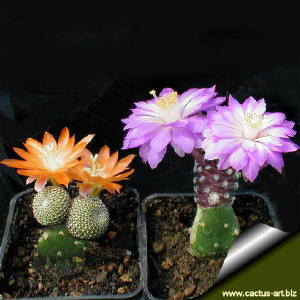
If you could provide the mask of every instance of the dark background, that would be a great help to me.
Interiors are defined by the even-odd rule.
[[[243,3],[240,13],[224,9],[227,7],[193,8],[176,7],[172,10],[153,9],[151,5],[140,7],[142,14],[129,9],[128,13],[118,5],[111,16],[101,9],[76,7],[73,11],[68,8],[53,9],[46,7],[37,7],[30,9],[24,5],[0,11],[0,128],[1,156],[17,157],[12,151],[13,146],[22,146],[22,142],[29,136],[40,140],[45,129],[57,136],[63,127],[67,125],[78,140],[89,133],[97,133],[89,148],[97,152],[104,143],[114,151],[121,148],[124,135],[120,119],[127,117],[134,102],[147,99],[149,91],[153,89],[159,91],[166,86],[174,88],[180,93],[191,87],[207,87],[216,84],[220,94],[231,93],[241,101],[250,95],[265,98],[270,111],[284,111],[288,119],[296,122],[296,131],[300,126],[300,43],[297,16],[279,6],[276,14],[269,9],[263,11]],[[266,195],[277,208],[285,231],[298,231],[300,224],[300,157],[299,152],[285,155],[286,166],[282,176],[270,167],[263,170],[253,185],[244,185],[242,189],[250,189]],[[132,165],[136,170],[128,184],[137,188],[142,197],[155,192],[192,192],[192,170],[193,162],[190,157],[178,158],[171,149],[155,171],[136,157]],[[13,170],[0,166],[0,179],[1,223],[3,227],[10,197],[23,189],[22,183]],[[138,152],[135,148],[131,151],[121,151],[120,156]],[[300,145],[299,133],[294,140]]]

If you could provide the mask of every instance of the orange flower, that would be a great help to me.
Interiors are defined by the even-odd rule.
[[[99,153],[93,156],[89,150],[85,149],[81,158],[81,164],[76,167],[70,169],[70,176],[75,180],[82,183],[78,183],[81,196],[85,196],[88,194],[98,195],[101,190],[106,189],[111,193],[115,193],[115,191],[119,191],[122,186],[114,182],[116,182],[129,179],[127,177],[135,171],[132,169],[124,173],[121,172],[129,169],[128,166],[136,155],[129,155],[118,161],[118,150],[110,156],[110,151],[109,147],[105,145],[100,149]]]
[[[62,130],[57,143],[51,134],[47,132],[44,133],[42,144],[35,139],[29,138],[25,141],[24,145],[27,151],[19,148],[13,148],[16,153],[25,160],[9,159],[5,159],[0,162],[1,163],[10,167],[18,168],[17,173],[21,175],[28,176],[26,183],[27,185],[35,180],[35,191],[41,191],[49,179],[55,183],[62,184],[66,186],[70,183],[71,179],[68,173],[68,169],[77,165],[81,162],[78,159],[84,150],[87,144],[90,142],[94,135],[88,135],[75,145],[75,138],[74,134],[70,139],[68,127],[66,127]]]

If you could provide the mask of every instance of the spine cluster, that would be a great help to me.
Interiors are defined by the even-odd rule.
[[[198,149],[194,149],[192,153],[195,160],[193,172],[193,185],[195,193],[197,193],[197,197],[195,197],[195,202],[197,202],[200,206],[205,208],[210,207],[216,207],[225,204],[231,204],[235,201],[235,197],[230,195],[230,191],[238,189],[239,185],[238,181],[242,173],[234,171],[231,167],[225,170],[218,170],[216,161],[208,161],[204,159],[203,153]]]

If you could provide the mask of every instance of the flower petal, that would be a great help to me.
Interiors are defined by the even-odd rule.
[[[34,187],[35,191],[39,192],[42,191],[46,184],[48,179],[48,177],[40,176],[36,179]]]
[[[26,181],[26,185],[30,184],[31,183],[37,179],[37,176],[31,176],[27,177]]]
[[[194,137],[189,131],[184,128],[174,128],[172,131],[172,142],[175,146],[179,148],[186,153],[191,153],[194,147],[195,143]]]
[[[128,166],[131,162],[134,159],[135,155],[131,154],[118,161],[118,162],[112,170],[110,174],[112,176],[113,176],[122,172],[127,169]]]
[[[63,150],[67,144],[69,140],[70,136],[69,134],[69,130],[66,126],[65,128],[63,128],[60,134],[58,141],[58,148],[59,150]]]
[[[70,177],[67,173],[63,172],[55,172],[57,173],[53,173],[53,176],[57,183],[67,186],[71,182],[71,178]]]
[[[163,158],[166,152],[167,147],[158,152],[154,151],[150,148],[150,149],[147,156],[148,162],[151,168],[153,169],[157,167],[157,166]]]
[[[88,183],[79,183],[77,184],[79,188],[79,194],[84,197],[86,197],[88,195],[92,188],[92,185]]]
[[[55,149],[57,148],[57,144],[55,139],[52,134],[51,134],[46,131],[44,134],[43,141],[43,146],[49,145],[53,145],[54,150]]]
[[[171,139],[171,128],[167,127],[161,127],[160,130],[158,130],[156,135],[149,141],[151,149],[151,151],[159,152],[163,150],[169,143]]]
[[[259,170],[259,165],[255,162],[251,160],[249,160],[247,165],[242,169],[243,174],[246,178],[252,182],[254,181],[258,174]]]
[[[283,159],[282,154],[274,151],[268,151],[267,156],[267,162],[280,173],[282,172],[282,169],[284,165],[284,163]]]
[[[228,160],[229,164],[237,171],[242,169],[247,165],[248,161],[249,161],[248,156],[242,148],[238,148],[238,149],[233,152],[233,153],[229,155]]]
[[[146,144],[141,145],[139,149],[139,154],[142,159],[142,160],[145,164],[148,160],[148,154],[150,150],[150,144],[148,143],[144,143]]]
[[[202,133],[207,127],[207,121],[206,117],[202,116],[193,116],[189,118],[188,121],[187,127],[189,130],[190,131],[194,133]]]

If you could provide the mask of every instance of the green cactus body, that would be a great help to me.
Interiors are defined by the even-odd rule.
[[[65,221],[67,215],[70,202],[69,196],[66,190],[61,187],[57,186],[47,186],[41,191],[36,194],[33,199],[32,207],[34,216],[39,223],[45,226],[50,225],[54,225],[62,223]]]
[[[61,271],[71,270],[77,267],[85,264],[86,249],[90,246],[90,242],[77,239],[70,235],[64,225],[56,225],[48,228],[43,234],[40,238],[37,244],[38,258],[41,260],[45,267]]]
[[[225,204],[221,206],[205,208],[202,208],[198,203],[197,210],[193,225],[190,229],[190,246],[189,250],[191,254],[200,258],[205,257],[215,257],[226,254],[239,234],[239,226],[238,221],[230,204]]]
[[[99,238],[103,234],[107,228],[109,223],[109,214],[108,210],[99,197],[90,195],[86,197],[78,196],[73,199],[72,205],[70,209],[67,221],[67,228],[70,233],[75,237],[80,239],[84,239],[91,240]]]

